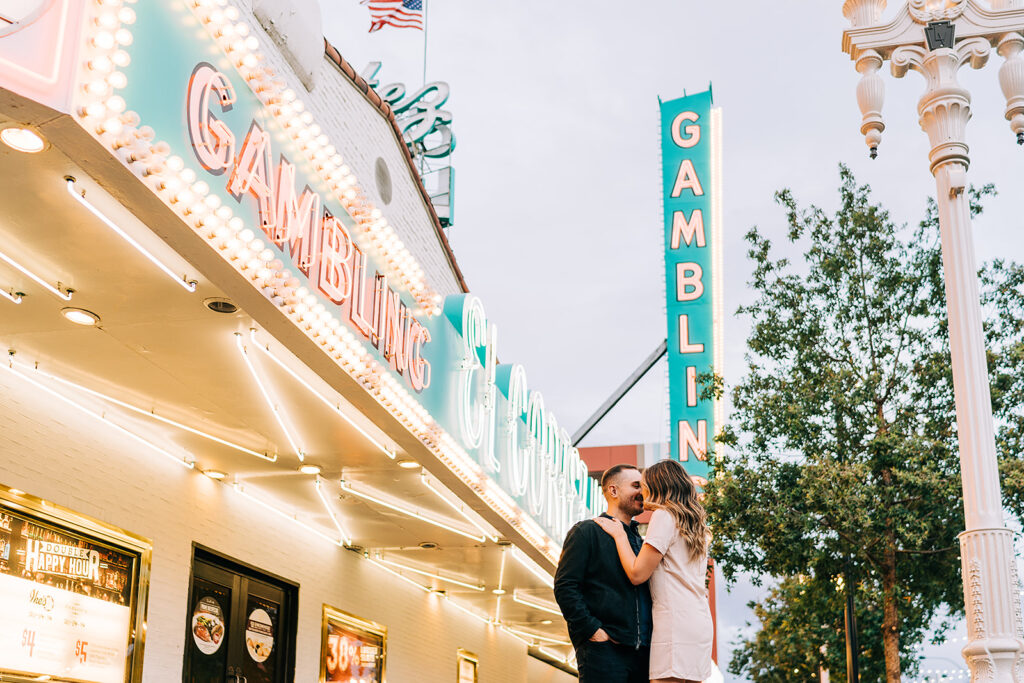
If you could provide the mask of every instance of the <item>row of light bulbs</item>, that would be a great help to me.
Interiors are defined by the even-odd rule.
[[[96,11],[95,28],[83,65],[85,85],[78,94],[77,114],[84,124],[246,278],[285,313],[415,435],[551,561],[557,561],[557,548],[541,527],[527,517],[513,500],[495,486],[488,486],[486,474],[397,379],[367,351],[362,342],[327,309],[274,254],[210,189],[164,142],[154,142],[154,134],[114,91],[127,85],[123,73],[113,68],[126,66],[131,58],[123,48],[131,44],[132,36],[127,28],[136,18],[127,4],[135,0],[93,0]],[[407,286],[421,306],[421,313],[439,315],[440,296],[427,288],[418,265],[411,273],[399,270],[414,261],[377,209],[364,198],[353,177],[296,96],[265,67],[258,66],[263,58],[254,48],[247,24],[239,20],[239,12],[225,0],[188,0],[188,4],[222,47],[256,93],[305,151],[325,182],[333,189],[369,240],[394,270],[391,277]]]

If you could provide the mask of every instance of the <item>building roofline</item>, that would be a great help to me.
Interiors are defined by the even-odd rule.
[[[355,70],[351,64],[341,56],[340,52],[324,38],[325,54],[367,99],[390,124],[397,142],[404,153],[404,157],[434,226],[436,233],[459,285],[463,291],[468,293],[469,289],[429,196],[408,146],[405,142],[402,133],[390,104],[383,100]]]

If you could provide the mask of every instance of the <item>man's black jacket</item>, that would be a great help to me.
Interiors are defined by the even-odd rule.
[[[576,648],[589,639],[599,628],[603,628],[613,641],[629,646],[649,645],[651,633],[651,601],[647,583],[634,587],[621,566],[614,539],[592,520],[585,520],[574,525],[567,534],[554,580],[554,596],[567,622],[570,639]],[[634,553],[638,553],[643,543],[634,521],[626,530]]]

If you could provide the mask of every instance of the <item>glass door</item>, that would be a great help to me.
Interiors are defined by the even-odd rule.
[[[292,647],[294,637],[291,614],[294,602],[294,588],[277,584],[271,579],[214,558],[197,558],[193,562],[183,679],[184,683],[284,683],[294,666]]]

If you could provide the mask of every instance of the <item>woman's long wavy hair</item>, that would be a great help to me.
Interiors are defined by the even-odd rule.
[[[680,533],[688,544],[691,551],[691,557],[695,560],[706,555],[710,532],[707,523],[706,512],[698,497],[697,489],[682,464],[674,460],[662,460],[645,469],[643,473],[643,483],[647,486],[649,493],[644,505],[649,509],[665,509],[673,515]]]

